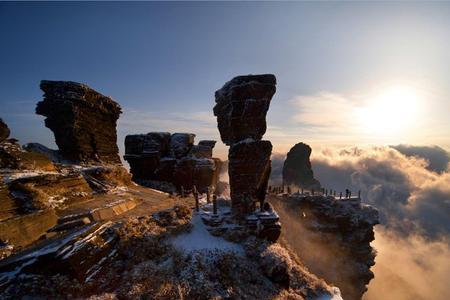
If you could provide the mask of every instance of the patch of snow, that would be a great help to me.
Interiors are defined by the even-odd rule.
[[[27,178],[36,177],[42,175],[53,174],[57,175],[58,173],[57,172],[53,172],[39,171],[40,172],[34,171],[30,171],[26,170],[18,172],[13,170],[7,169],[0,169],[0,176],[3,177],[3,181],[6,185],[7,184],[15,180],[23,178]]]
[[[50,206],[50,207],[55,208],[64,207],[64,202],[69,199],[67,197],[57,196],[52,196],[48,198],[48,202]]]
[[[242,143],[248,144],[256,141],[252,138],[247,138],[243,140],[241,140],[238,142],[233,145],[242,144],[244,144]]]
[[[332,287],[332,290],[331,294],[324,294],[315,299],[316,300],[343,300],[340,290],[336,287]]]
[[[123,194],[127,192],[128,192],[128,188],[125,186],[118,186],[113,188],[109,190],[108,189],[108,193],[113,194]]]
[[[201,219],[200,214],[195,213],[191,221],[193,228],[189,233],[181,234],[177,236],[171,240],[172,244],[177,248],[189,253],[190,252],[205,250],[218,250],[234,252],[238,254],[244,255],[244,250],[241,245],[227,241],[223,238],[214,236],[209,233]]]
[[[22,261],[24,262],[20,264],[13,270],[8,272],[0,273],[0,286],[6,283],[13,278],[22,271],[23,268],[29,265],[34,263],[37,259],[39,257],[47,254],[56,252],[62,247],[72,240],[75,236],[82,234],[92,227],[94,225],[90,225],[83,228],[68,235],[64,238],[62,240],[58,240],[44,247],[23,256],[18,258],[18,262]],[[15,260],[10,261],[14,262]]]
[[[72,254],[78,251],[84,244],[88,243],[102,233],[107,230],[112,223],[113,222],[109,221],[102,225],[93,232],[88,235],[82,239],[67,247],[61,251],[61,255],[65,255],[61,258],[65,259],[69,258]]]
[[[96,264],[86,271],[86,275],[90,273],[91,273],[91,274],[86,277],[85,282],[89,282],[101,269],[104,262],[109,258],[110,258],[116,254],[117,250],[115,248],[114,250],[110,252],[107,256],[102,257]],[[92,271],[93,271],[92,274],[91,271]]]

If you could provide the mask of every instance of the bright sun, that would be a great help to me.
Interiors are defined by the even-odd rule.
[[[358,117],[363,128],[367,133],[382,136],[390,136],[404,133],[411,129],[417,119],[419,111],[419,98],[416,90],[410,87],[401,87],[400,86],[386,89],[372,97],[371,96],[366,105],[358,109]]]

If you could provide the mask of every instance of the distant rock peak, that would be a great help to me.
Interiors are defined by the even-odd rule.
[[[314,176],[310,160],[310,157],[312,150],[310,146],[304,143],[299,143],[294,145],[287,154],[287,156],[283,166],[283,182],[284,186],[291,186],[291,185],[302,188],[311,189],[320,189],[321,187],[320,183]]]

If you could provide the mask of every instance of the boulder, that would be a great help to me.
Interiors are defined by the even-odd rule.
[[[191,151],[193,156],[194,156],[198,158],[212,158],[213,150],[214,147],[216,143],[216,141],[212,140],[201,140],[198,144],[193,146]]]
[[[194,184],[194,169],[197,162],[196,158],[189,157],[185,157],[177,161],[174,172],[174,183],[178,190],[180,190],[182,186],[185,189],[191,189]]]
[[[38,103],[36,109],[36,113],[46,117],[45,122],[46,127],[52,130],[55,136],[55,141],[58,146],[61,153],[66,159],[74,161],[91,162],[120,163],[120,159],[118,153],[116,127],[116,122],[121,112],[120,106],[110,98],[99,93],[84,84],[68,81],[49,81],[43,80],[40,86],[44,93],[44,100]]]
[[[6,123],[5,124],[1,118],[0,119],[0,142],[4,141],[5,140],[9,137],[10,131]]]
[[[173,133],[170,140],[170,146],[174,157],[178,159],[183,157],[187,155],[193,146],[194,142],[195,134],[189,133]]]
[[[231,145],[247,138],[251,138],[256,140],[260,140],[266,131],[266,116],[272,97],[275,93],[276,89],[276,79],[274,75],[270,74],[258,75],[239,76],[226,83],[222,88],[215,93],[215,101],[214,114],[217,118],[219,131],[223,142],[228,145]]]
[[[321,187],[320,182],[314,178],[314,176],[310,160],[310,157],[312,150],[310,146],[306,144],[302,143],[298,143],[290,149],[291,150],[287,153],[287,157],[284,163],[283,168],[283,182],[284,186],[288,186],[293,185],[297,187],[308,189],[320,189]]]
[[[148,154],[154,153],[160,156],[167,156],[169,153],[170,145],[170,141],[171,135],[167,132],[152,132],[147,134],[127,135],[125,139],[125,152],[128,154],[132,154],[139,155],[143,153]]]
[[[194,167],[193,182],[197,189],[201,193],[206,193],[208,188],[215,187],[216,185],[217,179],[215,175],[220,172],[216,172],[216,161],[213,159],[208,159],[197,159]]]
[[[229,172],[232,207],[235,214],[239,216],[243,216],[255,210],[255,201],[264,200],[271,169],[271,163],[270,158],[272,149],[272,145],[270,141],[256,141],[249,139],[235,144],[230,147],[229,154],[229,165],[228,163]]]
[[[161,157],[169,156],[170,150],[170,142],[171,134],[166,132],[152,132],[147,134],[129,135],[125,137],[125,154],[124,159],[127,160],[130,165],[130,170],[133,175],[133,180],[145,179],[143,180],[154,179],[158,179],[161,172],[166,174],[167,168],[170,168],[171,164],[165,161],[161,164]]]

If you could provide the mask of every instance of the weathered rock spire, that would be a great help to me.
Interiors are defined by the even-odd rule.
[[[232,204],[234,214],[241,217],[255,210],[256,202],[264,199],[271,168],[271,163],[270,159],[272,148],[270,141],[261,140],[266,130],[266,115],[272,98],[276,90],[276,77],[271,74],[258,75],[236,76],[215,93],[215,101],[214,114],[217,118],[221,138],[224,143],[231,146],[229,152],[229,173]]]
[[[64,158],[74,161],[99,161],[107,163],[120,163],[117,144],[116,123],[121,113],[121,109],[119,105],[110,98],[99,93],[84,84],[68,81],[52,81],[42,80],[40,86],[44,93],[44,100],[37,104],[36,113],[47,117],[45,120],[45,126],[52,130],[55,136],[55,141]]]
[[[287,156],[283,166],[283,186],[289,186],[293,185],[297,187],[308,189],[320,189],[321,187],[320,183],[314,176],[310,160],[310,157],[312,150],[310,146],[306,144],[302,143],[298,143],[293,146],[287,154]]]

